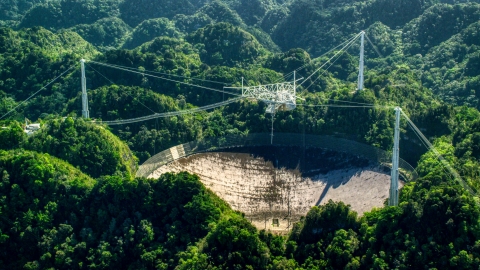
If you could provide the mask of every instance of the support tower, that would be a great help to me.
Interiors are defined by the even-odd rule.
[[[81,77],[82,97],[82,114],[83,118],[89,118],[88,102],[88,98],[86,88],[85,66],[85,60],[83,59],[80,60],[81,66]]]
[[[364,39],[365,32],[363,30],[361,33],[361,41],[360,52],[359,69],[358,82],[357,86],[357,90],[363,90],[364,80]]]
[[[395,109],[395,114],[396,118],[395,122],[394,139],[392,162],[391,181],[390,189],[389,206],[398,206],[399,198],[398,182],[399,180],[399,146],[400,124],[401,108],[397,107]]]

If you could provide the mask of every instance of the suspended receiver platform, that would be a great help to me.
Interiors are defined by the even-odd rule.
[[[278,110],[292,110],[296,108],[296,91],[294,82],[283,82],[274,84],[254,86],[250,87],[246,87],[242,89],[242,96],[246,98],[254,98],[262,101],[268,104],[266,111],[268,113],[273,113]]]
[[[242,87],[225,87],[230,88],[242,89],[242,97],[247,98],[251,98],[263,101],[263,102],[267,103],[266,113],[270,113],[274,114],[277,110],[286,110],[284,111],[293,110],[296,108],[296,81],[290,82],[285,82],[272,84],[253,86],[244,87],[242,79]]]

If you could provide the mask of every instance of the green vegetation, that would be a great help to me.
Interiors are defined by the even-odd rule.
[[[100,50],[106,50],[121,47],[125,40],[132,30],[128,25],[119,18],[115,17],[110,17],[108,18],[101,19],[92,24],[81,24],[74,26],[71,30],[77,33],[90,43]]]
[[[0,150],[0,175],[1,183],[0,188],[1,192],[0,211],[2,215],[0,226],[1,257],[0,264],[2,268],[16,269],[24,267],[31,268],[36,264],[29,261],[33,258],[48,260],[52,257],[51,253],[60,255],[73,253],[75,248],[81,248],[71,236],[72,225],[81,223],[78,218],[84,210],[82,203],[91,191],[96,181],[82,173],[66,162],[52,157],[47,154],[42,154],[21,150],[6,151]],[[70,220],[70,225],[59,223],[66,223],[65,220]],[[18,252],[11,253],[11,249]]]
[[[152,40],[156,37],[162,36],[163,37],[180,37],[180,33],[176,29],[174,23],[165,18],[154,19],[146,20],[133,29],[132,35],[126,42],[123,47],[128,49],[132,49]]]
[[[38,3],[28,10],[19,23],[19,27],[28,27],[41,26],[50,29],[58,29],[65,28],[81,24],[91,24],[100,19],[119,15],[119,7],[120,1],[114,0],[86,0],[82,1],[68,0],[61,0],[59,1],[47,1]]]
[[[184,173],[177,175],[167,174],[156,180],[136,179],[132,181],[118,176],[108,176],[95,181],[81,173],[70,165],[47,155],[30,152],[4,152],[0,153],[0,168],[2,200],[0,205],[2,213],[2,222],[0,226],[1,244],[0,267],[9,269],[22,268],[33,269],[50,267],[74,269],[123,267],[164,269],[175,263],[177,253],[206,235],[208,229],[223,219],[238,216],[221,200],[203,187],[197,177]],[[9,250],[18,250],[15,254],[7,255]]]
[[[198,177],[183,173],[177,175],[167,174],[155,180],[138,179],[128,180],[118,176],[107,176],[94,181],[66,163],[44,154],[17,150],[13,152],[0,152],[0,168],[2,199],[1,203],[2,219],[0,230],[3,251],[0,256],[1,268],[24,268],[32,269],[53,267],[74,269],[124,267],[154,269],[203,269],[213,267],[255,269],[310,269],[319,267],[328,269],[349,268],[354,269],[375,267],[392,268],[417,268],[426,265],[438,268],[462,267],[469,270],[479,264],[478,238],[480,210],[469,194],[440,174],[433,174],[406,186],[402,194],[400,206],[376,209],[360,218],[344,204],[330,202],[323,206],[313,207],[304,220],[297,224],[288,238],[258,231],[238,213],[234,212],[200,183]],[[13,249],[18,251],[5,257],[6,252]]]
[[[193,44],[197,44],[201,46],[201,51],[200,55],[203,62],[209,65],[231,66],[240,65],[240,63],[247,64],[252,63],[266,53],[262,51],[261,46],[255,38],[248,33],[237,28],[230,24],[224,23],[218,23],[220,24],[210,25],[198,30],[186,39]]]
[[[136,170],[136,159],[129,150],[128,146],[103,127],[85,121],[81,118],[75,120],[69,117],[64,120],[54,120],[45,122],[43,129],[32,136],[30,136],[24,146],[27,149],[48,153],[64,160],[75,166],[84,172],[94,177],[119,174],[128,179],[132,178],[135,174]]]
[[[399,206],[374,209],[360,217],[342,202],[332,202],[314,207],[285,237],[258,230],[202,185],[197,176],[185,173],[164,175],[157,179],[134,178],[137,166],[156,153],[180,143],[209,137],[270,131],[272,122],[261,101],[245,100],[206,112],[112,127],[103,126],[100,121],[124,119],[192,108],[226,100],[232,96],[211,89],[222,90],[224,86],[255,85],[294,79],[289,72],[297,71],[299,97],[296,110],[276,112],[273,125],[275,132],[299,132],[340,136],[386,149],[392,149],[393,106],[400,106],[476,193],[480,190],[480,5],[478,1],[296,0],[236,0],[220,1],[60,0],[50,1],[0,0],[0,187],[0,269],[323,269],[477,269],[480,265],[480,210],[477,195],[470,194],[448,174],[433,152],[426,150],[405,121],[401,123],[401,157],[416,166],[420,179],[402,187]],[[355,35],[363,29],[376,47],[366,44],[365,91],[356,92],[358,42],[313,76],[308,77],[338,51],[326,52]],[[110,68],[87,61],[87,82],[91,119],[81,119],[80,77],[78,63],[81,58],[131,68],[136,74]],[[24,131],[25,118],[38,119],[43,128],[28,137]],[[349,105],[376,104],[384,108],[351,108],[317,107],[321,105]],[[63,72],[60,79],[44,87]]]
[[[38,91],[55,77],[77,64],[80,57],[91,58],[98,54],[94,47],[74,32],[64,31],[55,34],[40,27],[22,30],[17,32],[7,28],[0,28],[0,92],[2,99],[0,107],[0,111],[10,111],[15,103],[24,100],[34,93]],[[75,74],[79,75],[78,70],[72,69],[66,73],[62,80],[58,80],[50,87],[44,89],[41,96],[35,97],[25,104],[26,109],[22,115],[35,120],[42,114],[58,114],[65,102],[76,94],[68,86],[72,81],[70,75]],[[72,80],[76,83],[80,82],[78,77]]]
[[[7,150],[16,148],[20,146],[26,138],[26,135],[22,127],[19,122],[13,121],[7,124],[9,125],[6,125],[5,121],[2,126],[0,128],[0,149],[5,149]]]
[[[159,150],[171,147],[182,141],[190,141],[196,139],[202,132],[202,126],[207,125],[206,121],[201,121],[201,116],[194,117],[189,115],[180,117],[164,118],[152,120],[137,125],[121,126],[112,127],[112,131],[117,134],[122,140],[126,142],[135,155],[143,162]],[[98,108],[92,115],[97,116],[103,120],[112,120],[133,118],[137,117],[144,116],[146,110],[150,115],[154,112],[162,112],[175,111],[187,108],[187,105],[184,99],[175,99],[138,87],[109,86],[111,87],[102,87],[90,92],[90,106]],[[80,103],[80,97],[73,101],[70,107],[75,108],[74,104]]]

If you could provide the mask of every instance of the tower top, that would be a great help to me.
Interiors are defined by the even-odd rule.
[[[364,80],[364,38],[365,32],[363,31],[361,31],[361,40],[360,51],[359,68],[358,81],[357,86],[357,90],[363,90]]]

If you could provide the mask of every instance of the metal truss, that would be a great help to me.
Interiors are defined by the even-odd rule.
[[[296,87],[295,82],[284,82],[274,84],[262,85],[247,87],[242,87],[242,97],[249,98],[254,98],[262,101],[268,104],[266,111],[268,113],[274,113],[278,110],[292,110],[296,108]]]
[[[242,80],[242,87],[226,87],[224,88],[242,89],[242,97],[246,98],[250,98],[260,100],[267,103],[266,113],[275,114],[276,111],[281,110],[294,110],[296,107],[296,85],[295,74],[293,82],[285,82],[272,84],[253,86],[247,86],[249,87],[243,85],[243,77]]]

